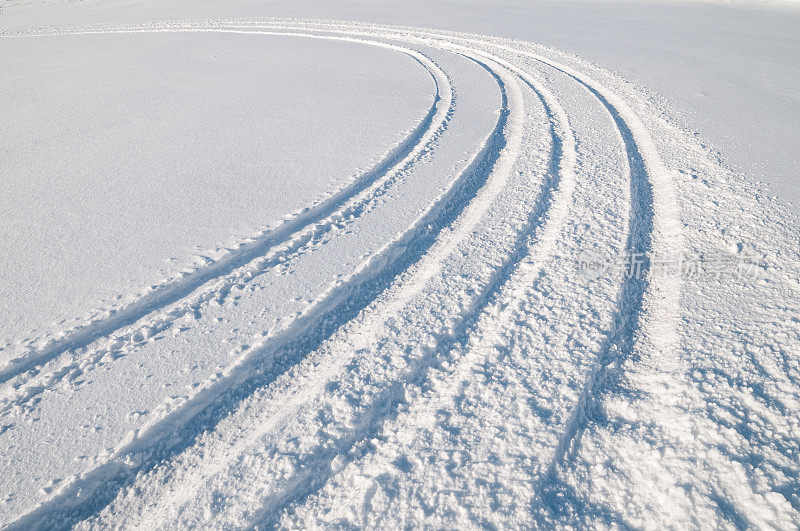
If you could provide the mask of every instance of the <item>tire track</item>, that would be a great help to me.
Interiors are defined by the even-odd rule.
[[[544,106],[549,119],[553,141],[550,157],[548,180],[544,184],[538,209],[531,212],[527,224],[520,233],[507,261],[498,269],[495,280],[449,340],[438,344],[433,350],[437,352],[459,350],[466,345],[477,329],[490,330],[506,330],[511,327],[523,301],[516,292],[499,314],[485,312],[511,282],[516,286],[531,286],[540,274],[543,266],[552,256],[555,244],[566,222],[573,192],[576,185],[574,170],[576,162],[575,138],[565,111],[554,95],[522,69],[498,57],[487,54],[496,62],[514,73],[537,94]],[[485,355],[488,345],[470,345],[468,351],[459,357],[452,351],[447,357],[456,359],[456,367],[449,376],[449,385],[437,386],[434,392],[418,398],[410,407],[409,415],[416,419],[434,418],[438,410],[452,401],[473,368]],[[396,388],[390,390],[396,395],[401,395],[405,385],[420,378],[420,374],[416,373],[404,381],[397,383]],[[361,440],[376,436],[384,424],[378,426]],[[323,462],[314,468],[331,470],[330,462]],[[266,527],[277,525],[277,520],[266,521]],[[339,454],[348,454],[349,447],[339,449]],[[315,491],[323,488],[325,484],[315,484]],[[380,420],[385,422],[392,416]]]
[[[508,110],[501,112],[494,129],[468,167],[413,225],[397,239],[388,243],[371,258],[369,262],[347,279],[320,296],[310,308],[280,333],[249,349],[219,377],[175,410],[144,428],[118,447],[110,458],[60,490],[59,494],[15,522],[11,528],[52,525],[69,513],[73,522],[89,516],[137,474],[150,468],[158,462],[176,453],[206,430],[214,426],[245,398],[303,359],[304,354],[315,349],[337,329],[356,315],[391,284],[392,280],[422,257],[435,242],[439,233],[456,219],[485,184],[505,145],[504,131]]]
[[[600,83],[570,67],[536,53],[517,49],[486,39],[455,37],[456,41],[484,45],[513,54],[525,56],[572,78],[592,93],[607,110],[620,132],[628,156],[631,173],[631,213],[626,252],[644,257],[640,277],[628,279],[622,284],[611,331],[598,353],[596,366],[588,377],[576,407],[561,436],[542,486],[555,482],[557,466],[568,460],[568,451],[577,447],[582,432],[590,420],[602,418],[602,395],[614,377],[622,377],[617,367],[630,357],[648,352],[665,359],[674,357],[677,344],[677,324],[681,284],[680,279],[653,274],[649,268],[652,256],[664,257],[682,247],[681,225],[674,184],[647,130],[633,110],[619,97]],[[404,30],[404,32],[431,38],[454,38],[447,32]],[[551,501],[555,500],[551,493],[546,494]]]
[[[27,37],[75,35],[165,32],[189,32],[248,33],[326,39],[370,45],[397,51],[406,54],[426,69],[434,81],[435,92],[432,104],[423,118],[411,133],[376,165],[359,176],[352,182],[319,203],[305,210],[287,222],[250,239],[233,252],[174,281],[159,286],[139,299],[121,308],[112,310],[109,316],[60,334],[61,338],[51,340],[41,347],[28,352],[0,369],[0,385],[49,361],[68,351],[79,350],[187,297],[204,285],[231,274],[316,225],[332,226],[336,221],[347,218],[384,193],[391,184],[391,177],[396,177],[399,171],[407,171],[413,163],[434,147],[435,141],[445,129],[455,101],[454,92],[446,74],[431,60],[420,52],[399,46],[357,39],[329,36],[319,36],[286,32],[239,32],[231,30],[195,28],[191,29],[162,29],[70,32],[65,33],[23,34]],[[64,374],[56,374],[56,379]],[[44,386],[52,385],[52,380]]]
[[[626,360],[649,353],[667,360],[675,355],[680,288],[680,281],[651,273],[650,261],[653,256],[666,256],[672,250],[681,248],[680,224],[677,216],[678,208],[671,179],[647,131],[627,104],[599,83],[567,66],[530,52],[517,50],[503,45],[488,43],[495,48],[528,57],[573,79],[594,95],[607,111],[618,129],[628,157],[630,180],[630,220],[625,250],[633,256],[643,257],[640,276],[625,279],[620,289],[610,331],[598,352],[595,366],[587,377],[576,406],[561,434],[546,473],[538,483],[537,489],[547,505],[556,512],[563,499],[558,496],[557,467],[569,465],[570,454],[579,448],[581,434],[591,421],[602,421],[603,396],[624,376],[621,366]],[[426,38],[439,38],[440,34],[424,32]],[[475,43],[480,41],[464,38],[455,40]],[[418,35],[422,33],[412,30],[407,32]]]
[[[672,365],[678,339],[677,326],[681,280],[651,271],[651,258],[665,257],[682,247],[681,225],[678,216],[679,210],[672,180],[648,132],[638,117],[623,100],[598,82],[567,66],[534,53],[493,43],[492,47],[531,58],[577,81],[596,97],[608,112],[620,133],[629,160],[631,193],[630,222],[625,249],[630,255],[643,257],[640,276],[624,280],[617,301],[611,330],[598,352],[595,366],[587,377],[575,408],[561,434],[546,473],[537,484],[537,490],[547,506],[558,515],[565,498],[560,496],[559,467],[568,467],[572,457],[579,447],[582,434],[590,422],[603,422],[603,396],[612,391],[624,376],[623,364],[627,360],[650,354]]]
[[[332,466],[335,459],[342,455],[352,456],[354,447],[361,446],[379,434],[387,422],[396,417],[398,404],[406,401],[405,395],[408,385],[421,387],[426,371],[436,363],[438,353],[448,352],[467,341],[472,329],[479,324],[485,310],[520,269],[525,269],[525,278],[532,278],[537,275],[541,264],[549,258],[556,238],[565,221],[574,186],[575,140],[569,128],[565,112],[553,94],[520,68],[496,56],[474,50],[463,49],[463,53],[471,53],[513,72],[538,96],[544,107],[549,120],[552,143],[548,166],[548,174],[540,192],[536,208],[530,212],[525,225],[520,231],[507,258],[495,271],[487,287],[475,298],[458,323],[433,346],[428,348],[429,353],[401,380],[396,381],[374,400],[368,413],[354,422],[359,429],[331,448],[325,448],[311,463],[304,475],[292,480],[282,494],[270,498],[254,515],[250,522],[259,528],[279,527],[282,510],[299,503],[324,487],[330,479],[349,463],[347,459]],[[457,375],[466,373],[474,359],[460,359],[451,380],[452,387],[438,388],[431,400],[424,403],[420,416],[433,416],[436,409],[453,394],[462,380]],[[360,459],[364,457],[363,452],[354,452]],[[414,403],[421,403],[421,396]]]
[[[547,504],[560,504],[557,494],[557,468],[561,465],[568,466],[570,452],[578,448],[582,432],[592,420],[602,420],[602,396],[623,376],[621,366],[627,359],[649,353],[664,359],[674,358],[677,345],[677,324],[681,283],[679,279],[651,272],[650,262],[653,257],[664,257],[682,247],[681,226],[673,182],[649,134],[639,118],[622,99],[598,82],[570,67],[537,54],[495,43],[488,43],[494,48],[528,57],[572,78],[594,95],[607,110],[619,130],[628,156],[631,182],[631,215],[626,250],[629,254],[644,257],[639,278],[627,278],[620,290],[611,330],[598,353],[595,367],[588,376],[576,406],[560,437],[547,472],[538,487]]]
[[[602,395],[623,375],[621,365],[628,359],[650,349],[654,350],[661,356],[673,356],[677,340],[678,299],[680,292],[679,280],[667,279],[651,271],[651,259],[655,256],[664,256],[673,246],[680,245],[680,232],[669,230],[666,235],[656,231],[657,226],[663,230],[678,228],[669,215],[673,212],[673,205],[664,204],[671,194],[669,189],[657,191],[660,180],[667,172],[645,129],[630,125],[622,116],[628,114],[610,102],[616,98],[608,95],[595,83],[583,79],[570,69],[557,64],[540,61],[574,79],[589,90],[605,107],[619,130],[628,156],[630,172],[631,204],[629,231],[625,249],[630,255],[643,257],[641,276],[626,278],[619,292],[612,328],[598,354],[595,367],[587,378],[575,409],[567,423],[557,445],[542,488],[551,490],[544,495],[548,501],[555,502],[556,497],[552,496],[552,484],[556,482],[557,467],[569,460],[568,454],[578,448],[581,434],[589,422],[602,419]],[[635,125],[640,123],[628,116]]]
[[[339,466],[346,466],[347,460],[332,468],[331,463],[341,455],[350,455],[353,446],[361,446],[380,431],[385,421],[393,417],[408,385],[417,385],[426,372],[437,360],[436,353],[445,351],[454,343],[461,340],[465,332],[482,313],[482,309],[502,286],[527,252],[536,227],[540,225],[546,213],[554,210],[561,214],[549,217],[548,225],[558,224],[565,213],[570,194],[558,193],[558,209],[551,205],[555,188],[560,180],[558,173],[574,163],[573,143],[566,139],[568,153],[564,156],[561,138],[554,131],[556,118],[550,113],[552,148],[549,156],[548,177],[542,185],[536,207],[528,216],[526,224],[517,236],[507,261],[497,267],[483,291],[479,293],[466,309],[461,322],[451,325],[451,331],[444,332],[435,345],[426,345],[426,354],[399,380],[394,381],[371,401],[364,412],[347,422],[356,427],[340,439],[326,442],[325,446],[304,457],[302,472],[287,480],[279,491],[269,495],[262,506],[252,517],[247,525],[270,527],[277,523],[281,508],[306,497],[323,486]],[[290,418],[295,416],[296,400],[309,401],[322,390],[324,380],[313,379],[313,388],[304,387],[293,396],[282,394],[280,411],[254,430],[249,430],[243,439],[236,439],[235,448],[226,450],[223,457],[225,461],[216,465],[203,460],[202,471],[192,471],[194,479],[183,479],[181,486],[169,500],[171,504],[179,504],[194,499],[194,489],[214,488],[202,482],[202,477],[215,476],[226,463],[236,461],[262,436],[281,427]],[[397,312],[409,298],[419,292],[422,285],[432,277],[431,268],[420,265],[417,272],[398,286],[402,294],[384,303],[374,319],[382,321]],[[327,353],[326,358],[339,367],[326,366],[318,368],[315,372],[326,375],[339,373],[342,364],[349,363],[341,356]],[[435,255],[450,254],[454,248],[453,244],[441,242],[440,251],[434,252],[434,261],[441,261]],[[378,328],[377,324],[367,322],[358,324],[358,329],[369,331]],[[404,330],[425,324],[412,322],[392,325]],[[553,229],[541,231],[552,237],[543,238],[545,246],[552,245]],[[158,525],[157,521],[145,520],[136,525]],[[350,351],[359,350],[354,343],[343,350]],[[547,98],[552,106],[558,105],[554,99]],[[570,187],[566,182],[562,192]],[[467,227],[474,227],[474,223],[467,223]],[[571,180],[568,173],[564,181]]]
[[[440,233],[470,211],[484,186],[491,186],[490,176],[507,146],[508,101],[503,83],[497,78],[502,90],[505,110],[481,153],[448,192],[401,237],[383,247],[366,266],[319,298],[307,312],[291,323],[285,331],[246,352],[233,367],[179,409],[156,422],[119,447],[112,458],[64,489],[59,495],[13,524],[14,528],[55,523],[54,515],[68,514],[73,522],[96,512],[127,484],[136,473],[149,470],[159,461],[176,455],[206,429],[212,428],[240,402],[299,362],[304,353],[318,349],[337,329],[347,323],[412,266],[425,261],[429,251],[435,253],[435,264],[454,250],[458,235],[444,242]],[[550,117],[553,142],[549,179],[538,204],[516,241],[510,258],[494,271],[488,287],[476,297],[449,334],[437,342],[409,373],[382,392],[360,419],[359,429],[340,439],[335,447],[321,450],[306,462],[307,468],[287,484],[284,490],[267,499],[252,520],[259,524],[275,524],[279,511],[322,487],[336,472],[330,467],[334,459],[376,433],[403,398],[407,385],[423,376],[436,360],[436,352],[451,350],[478,323],[484,309],[517,270],[533,276],[566,219],[571,191],[575,139],[571,134],[566,116],[555,98],[516,65],[473,46],[488,47],[519,56],[525,56],[574,79],[595,96],[607,110],[619,130],[628,157],[631,177],[631,211],[626,248],[635,253],[657,253],[680,245],[680,227],[671,179],[643,125],[627,104],[597,82],[568,67],[534,53],[485,40],[366,25],[367,30],[384,31],[379,37],[435,46],[469,56],[491,70],[487,63],[512,71],[539,95]],[[546,475],[538,487],[543,497],[552,500],[559,467],[566,466],[588,422],[599,417],[603,394],[612,385],[616,364],[643,351],[653,351],[662,356],[669,356],[676,340],[675,324],[680,286],[652,276],[641,279],[629,279],[621,285],[611,331],[598,354],[596,367],[588,377],[576,407],[560,437]],[[436,267],[424,267],[401,287],[407,295],[394,300],[391,312],[396,312],[434,276]],[[261,429],[269,431],[291,408]],[[352,33],[375,39],[373,33]],[[533,266],[525,261],[533,255]],[[228,29],[199,30],[224,32]]]
[[[635,349],[656,352],[663,357],[671,357],[676,346],[678,310],[681,285],[680,280],[651,274],[650,261],[653,256],[664,257],[682,247],[681,226],[673,182],[646,128],[633,110],[618,96],[598,82],[566,65],[532,52],[515,48],[486,39],[467,38],[451,33],[432,30],[400,29],[377,25],[362,25],[364,31],[385,31],[406,36],[412,35],[429,44],[430,39],[443,39],[485,46],[530,58],[575,80],[595,96],[607,110],[620,132],[628,157],[631,176],[631,209],[629,235],[625,247],[629,254],[643,257],[640,276],[626,280],[621,288],[611,330],[597,357],[597,366],[588,377],[576,409],[566,427],[550,467],[549,480],[553,479],[556,465],[564,460],[568,448],[576,443],[588,419],[587,410],[599,414],[601,393],[616,365],[633,355]],[[321,22],[337,32],[338,22]]]
[[[404,399],[407,385],[422,378],[436,361],[436,353],[444,351],[461,338],[483,308],[502,285],[518,254],[518,246],[529,237],[527,230],[523,230],[517,241],[510,260],[496,270],[486,287],[470,302],[463,315],[444,333],[436,339],[436,345],[426,347],[427,353],[399,380],[395,381],[372,400],[364,414],[354,420],[355,429],[329,446],[320,449],[316,454],[309,456],[305,469],[295,477],[290,479],[283,490],[267,498],[259,509],[252,514],[250,524],[260,528],[277,527],[281,509],[304,499],[323,486],[340,468],[331,466],[337,456],[348,455],[355,446],[362,444],[376,435]],[[457,243],[466,239],[488,209],[491,201],[505,185],[505,179],[519,155],[522,123],[520,89],[507,87],[511,81],[493,57],[463,49],[458,51],[480,64],[492,74],[501,88],[506,117],[503,127],[507,129],[504,145],[505,150],[497,164],[499,177],[492,178],[458,221],[456,230],[422,260],[433,264],[421,263],[417,271],[401,285],[401,292],[382,309],[378,318],[385,321],[388,316],[396,316],[409,300],[421,292],[425,285],[440,269],[436,264],[441,264],[455,249]],[[546,211],[550,189],[547,185],[542,193],[542,209]],[[534,226],[543,213],[536,210],[529,218],[529,224]],[[404,323],[403,329],[426,324],[422,323]],[[509,110],[509,99],[513,99],[518,110]],[[377,326],[371,323],[364,328],[373,329]],[[509,92],[515,95],[509,98]],[[338,466],[345,466],[345,461]]]
[[[35,401],[36,397],[62,380],[84,374],[101,361],[110,361],[119,356],[119,352],[170,328],[183,316],[197,311],[208,301],[222,302],[230,290],[287,261],[308,246],[319,245],[327,232],[351,224],[389,190],[396,181],[413,170],[414,165],[429,155],[446,129],[456,105],[455,93],[447,75],[431,60],[417,51],[409,50],[414,58],[430,72],[436,87],[435,98],[425,118],[407,139],[404,146],[400,146],[393,151],[396,155],[385,160],[372,171],[321,204],[264,236],[224,259],[200,270],[190,281],[180,281],[168,297],[159,299],[163,305],[147,306],[145,298],[134,304],[146,313],[134,312],[137,321],[141,321],[150,314],[158,314],[133,328],[115,333],[117,326],[124,327],[131,324],[124,315],[98,323],[106,334],[101,336],[97,327],[79,333],[79,341],[72,341],[69,336],[42,351],[43,355],[25,360],[11,372],[17,375],[26,370],[33,372],[26,380],[13,382],[12,387],[6,388],[0,404],[0,418],[18,414]],[[71,353],[71,357],[49,371],[41,372],[35,366],[66,352]],[[94,346],[85,352],[73,352],[105,338],[109,341]],[[169,304],[185,301],[176,308],[168,309]],[[265,31],[263,34],[300,35]],[[384,43],[376,43],[379,47],[396,48]],[[184,297],[173,300],[180,293]],[[163,308],[165,313],[156,313]],[[343,40],[340,36],[332,39]],[[221,29],[216,32],[229,32]]]

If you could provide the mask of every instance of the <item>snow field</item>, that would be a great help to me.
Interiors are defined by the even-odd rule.
[[[647,98],[610,73],[555,50],[517,41],[429,30],[316,21],[267,20],[112,28],[112,32],[247,32],[351,40],[405,48],[436,80],[437,98],[410,142],[376,170],[374,181],[285,232],[285,239],[262,247],[173,301],[78,348],[57,349],[18,370],[3,399],[3,446],[10,469],[4,519],[17,528],[48,525],[176,527],[366,526],[428,525],[449,527],[553,525],[789,527],[798,523],[798,337],[798,257],[786,219],[739,186],[736,178]],[[645,265],[645,276],[630,278],[615,270],[593,281],[583,276],[577,257],[588,249],[606,258],[629,252],[692,254],[722,248],[736,254],[760,248],[763,262],[759,277],[668,277]],[[87,430],[82,438],[64,436],[64,421]],[[32,443],[50,438],[54,446],[38,451]]]

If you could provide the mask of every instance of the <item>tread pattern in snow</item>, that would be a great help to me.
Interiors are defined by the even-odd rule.
[[[252,344],[242,345],[234,362],[177,403],[149,413],[146,424],[74,476],[2,515],[11,527],[81,525],[250,527],[344,525],[383,527],[423,523],[446,527],[557,524],[643,526],[668,521],[687,526],[789,526],[800,522],[797,417],[799,411],[797,362],[783,352],[798,345],[798,325],[771,349],[748,349],[752,360],[781,385],[768,393],[751,373],[740,386],[729,361],[721,366],[708,361],[737,340],[727,332],[712,340],[688,324],[687,312],[711,306],[694,289],[720,290],[713,282],[689,281],[651,271],[648,259],[634,279],[617,271],[591,284],[581,277],[575,257],[587,245],[609,254],[629,252],[653,256],[685,251],[708,239],[708,216],[680,194],[708,194],[684,176],[708,161],[694,141],[659,117],[648,100],[610,73],[557,51],[529,43],[451,32],[328,21],[236,20],[202,24],[165,24],[46,33],[222,32],[340,40],[388,48],[409,55],[429,71],[437,89],[432,106],[415,130],[373,170],[325,201],[227,257],[149,295],[106,320],[71,331],[0,370],[4,386],[0,435],[15,430],[14,416],[38,414],[42,396],[77,370],[83,371],[174,326],[186,313],[200,311],[269,271],[292,267],[344,238],[340,225],[358,227],[358,220],[402,198],[425,163],[445,156],[452,123],[467,115],[453,78],[432,54],[454,54],[476,64],[496,83],[501,104],[491,131],[427,205],[344,278],[326,287],[305,308]],[[795,310],[796,272],[783,262],[773,278],[786,316]],[[722,449],[730,440],[747,447],[749,459]],[[755,207],[731,191],[729,204]],[[758,418],[759,435],[748,429],[748,415]],[[718,397],[704,385],[722,379]],[[708,162],[702,171],[721,175],[721,167]],[[774,440],[762,435],[768,424],[779,434]],[[753,461],[761,450],[767,463]]]

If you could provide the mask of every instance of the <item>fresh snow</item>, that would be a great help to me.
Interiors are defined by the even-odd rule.
[[[397,0],[376,3],[372,0],[241,0],[222,2],[215,0],[172,0],[166,3],[149,0],[6,0],[0,27],[27,27],[54,24],[127,24],[163,21],[266,17],[318,18],[427,27],[487,34],[544,44],[579,55],[651,90],[647,96],[670,102],[669,114],[713,149],[721,151],[727,164],[741,169],[796,214],[800,216],[800,187],[796,183],[800,152],[800,68],[800,2],[779,0],[731,0],[709,1],[673,0],[465,0],[453,1]]]
[[[370,527],[724,527],[791,528],[800,525],[800,269],[796,222],[784,205],[759,191],[687,127],[674,106],[615,73],[554,47],[474,33],[330,20],[224,16],[169,22],[170,10],[120,2],[121,18],[46,26],[29,18],[47,9],[30,7],[1,33],[4,101],[10,102],[4,143],[3,292],[4,341],[0,369],[0,521],[9,528]]]
[[[120,294],[137,295],[196,266],[206,265],[242,242],[336,192],[379,161],[416,127],[431,106],[435,85],[425,69],[407,55],[373,47],[361,47],[359,60],[352,64],[352,43],[271,37],[171,33],[139,35],[74,35],[37,39],[3,39],[2,94],[5,112],[0,171],[5,177],[0,198],[0,291],[0,312],[7,317],[0,326],[0,341],[27,340],[79,324],[72,320],[132,301],[114,299]]]

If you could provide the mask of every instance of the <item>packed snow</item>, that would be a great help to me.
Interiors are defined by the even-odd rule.
[[[615,72],[613,58],[588,60],[525,36],[525,40],[489,36],[493,23],[473,32],[326,19],[269,17],[292,10],[282,4],[257,14],[253,3],[200,8],[203,18],[176,16],[180,6],[132,2],[80,5],[16,3],[6,5],[0,19],[2,138],[0,357],[0,524],[12,529],[49,528],[563,527],[790,528],[800,526],[800,230],[785,193],[774,199],[690,126],[673,92],[666,99]],[[775,129],[797,143],[796,87],[782,86],[789,103]],[[764,89],[753,70],[731,89],[753,95]],[[775,56],[774,72],[790,71],[799,45]],[[631,3],[631,10],[653,16],[672,7]],[[464,11],[476,20],[489,4],[469,4]],[[780,167],[788,158],[775,151],[762,160]],[[742,124],[710,125],[708,137]],[[657,60],[643,47],[634,62]],[[520,6],[499,9],[509,21]],[[457,5],[435,7],[455,14]]]

